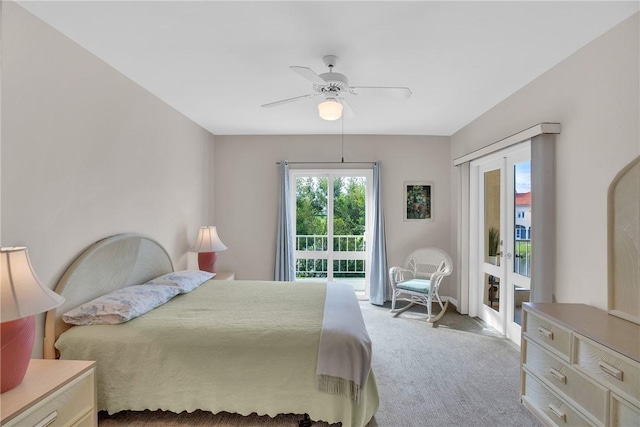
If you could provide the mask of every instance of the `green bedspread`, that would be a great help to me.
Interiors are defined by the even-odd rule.
[[[361,401],[357,403],[347,397],[319,392],[316,374],[318,348],[323,317],[326,284],[317,283],[239,281],[209,281],[190,293],[182,295],[140,317],[120,325],[102,325],[74,327],[62,334],[56,344],[63,359],[97,360],[98,408],[113,413],[123,410],[168,410],[176,413],[200,409],[215,412],[225,411],[247,415],[253,412],[274,416],[280,413],[309,414],[312,419],[333,423],[342,422],[344,426],[365,426],[378,408],[378,395],[373,372],[369,376]]]

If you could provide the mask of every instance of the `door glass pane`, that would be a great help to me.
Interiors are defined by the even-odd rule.
[[[334,235],[333,250],[340,252],[364,252],[365,248],[364,244],[365,222],[366,209],[365,204],[365,186],[366,182],[364,177],[335,177],[333,184],[334,208],[333,225]]]
[[[328,281],[337,280],[350,284],[359,295],[365,295],[367,283],[367,251],[365,239],[367,211],[367,176],[353,176],[336,174],[329,171],[314,175],[295,175],[295,249],[296,281],[310,281],[315,280]]]
[[[531,184],[530,161],[514,164],[514,192],[514,226],[513,252],[514,256],[513,271],[523,276],[530,277],[531,269]]]
[[[484,172],[484,207],[485,211],[484,232],[485,241],[484,260],[487,264],[500,265],[500,205],[501,188],[500,169]]]
[[[517,325],[522,325],[521,321],[522,317],[522,302],[528,302],[530,298],[530,290],[525,288],[514,285],[514,301],[513,322],[519,324]]]
[[[500,284],[500,280],[498,277],[485,273],[484,276],[484,304],[493,309],[499,311]]]
[[[366,209],[365,201],[366,189],[366,177],[336,176],[333,181],[333,249],[334,253],[333,270],[333,277],[337,280],[351,284],[356,291],[364,291],[365,285],[365,243]]]
[[[328,177],[298,177],[296,181],[296,222],[295,251],[326,252],[328,248],[327,221],[327,197]],[[298,256],[296,260],[296,279],[315,278],[327,278],[327,256],[319,257],[309,254],[309,256]]]

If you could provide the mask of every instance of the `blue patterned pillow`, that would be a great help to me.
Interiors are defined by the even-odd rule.
[[[162,285],[176,287],[180,293],[186,293],[190,292],[216,275],[213,273],[197,270],[183,270],[165,274],[145,283],[145,285]]]
[[[180,292],[175,287],[159,285],[152,286],[146,285],[135,285],[119,289],[90,301],[63,314],[62,318],[64,322],[75,325],[95,325],[124,323],[149,311],[165,303]]]

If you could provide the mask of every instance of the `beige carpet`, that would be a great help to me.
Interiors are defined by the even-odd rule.
[[[417,311],[410,311],[396,318],[391,317],[388,307],[377,307],[361,301],[364,319],[373,342],[373,366],[380,394],[380,408],[368,427],[420,427],[439,426],[498,427],[502,426],[539,427],[540,423],[519,403],[519,352],[513,345],[477,320],[449,311],[441,320],[438,327],[432,328],[419,319]],[[263,426],[286,426],[297,427],[302,416],[289,414],[273,418],[253,414],[246,417],[227,413],[213,414],[202,411],[177,414],[159,411],[147,411],[141,412],[126,411],[110,416],[100,412],[99,427],[145,426],[150,427],[198,426],[236,427]],[[326,427],[327,423],[313,423],[314,427]]]

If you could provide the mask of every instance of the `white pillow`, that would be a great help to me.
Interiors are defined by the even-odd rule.
[[[180,292],[176,287],[159,285],[150,286],[145,284],[131,286],[119,289],[90,301],[63,314],[62,318],[64,322],[75,325],[88,325],[117,324],[126,322],[147,312],[165,303]]]
[[[145,283],[145,285],[162,285],[176,287],[179,291],[179,293],[186,293],[190,292],[216,275],[213,273],[197,270],[185,270],[173,272],[160,276]]]

